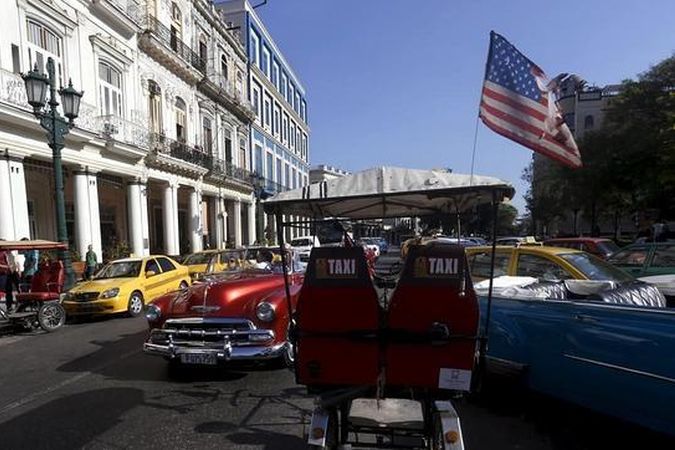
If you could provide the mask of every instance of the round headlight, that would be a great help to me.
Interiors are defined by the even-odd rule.
[[[146,319],[150,322],[153,322],[158,320],[161,316],[161,312],[160,308],[153,304],[152,304],[147,307],[145,314]]]
[[[256,310],[256,315],[259,320],[264,322],[268,322],[272,321],[275,317],[275,310],[273,305],[267,302],[262,302],[257,305]]]
[[[101,299],[107,299],[116,297],[119,293],[119,288],[112,288],[103,292],[100,296]]]

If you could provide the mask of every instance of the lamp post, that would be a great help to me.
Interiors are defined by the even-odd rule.
[[[57,97],[55,67],[53,59],[49,57],[46,64],[47,75],[41,72],[36,64],[34,69],[23,75],[29,104],[33,107],[33,113],[39,120],[41,125],[47,132],[48,144],[52,151],[55,188],[55,193],[57,228],[57,239],[68,245],[68,235],[66,225],[62,162],[61,153],[65,143],[65,136],[74,125],[74,120],[79,114],[80,101],[84,91],[79,92],[73,88],[71,79],[67,88],[62,88],[57,92],[61,97],[65,118],[60,115],[57,109],[58,104]],[[65,290],[69,288],[74,284],[74,275],[69,252],[65,250],[59,250],[59,257],[64,263],[66,277],[64,285]],[[49,102],[45,103],[49,88]]]

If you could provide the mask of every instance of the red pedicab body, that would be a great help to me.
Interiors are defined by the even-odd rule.
[[[379,374],[379,350],[376,338],[380,325],[380,309],[376,293],[369,275],[365,254],[361,247],[343,248],[334,247],[330,248],[313,248],[297,304],[297,321],[299,332],[297,343],[297,379],[300,384],[316,387],[324,386],[375,385]]]
[[[391,300],[388,313],[388,325],[390,338],[386,348],[386,384],[391,386],[469,391],[471,375],[476,357],[479,320],[479,310],[478,301],[467,272],[464,249],[455,245],[441,244],[412,247],[407,256],[402,273]]]

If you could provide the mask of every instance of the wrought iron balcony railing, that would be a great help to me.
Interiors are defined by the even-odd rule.
[[[195,52],[184,42],[180,38],[177,34],[173,33],[169,28],[164,25],[155,17],[151,15],[146,15],[144,22],[144,26],[145,30],[151,33],[163,44],[176,54],[182,59],[196,69],[202,73],[206,73],[206,60],[202,58]]]
[[[213,158],[213,162],[210,168],[210,176],[221,177],[233,180],[250,185],[252,182],[251,174],[248,170],[236,166],[230,162],[217,158]]]
[[[160,134],[154,133],[150,133],[150,147],[155,153],[167,155],[192,164],[198,165],[206,169],[210,169],[213,164],[213,156],[200,148],[191,146],[184,142],[174,140]]]

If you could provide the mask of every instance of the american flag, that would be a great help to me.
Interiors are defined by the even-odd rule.
[[[556,102],[556,95],[560,82],[567,74],[563,74],[549,81],[543,71],[503,37],[495,32],[491,32],[490,47],[480,105],[480,116],[484,124],[497,133],[573,168],[582,167],[581,159],[578,148],[570,131],[564,120]]]

